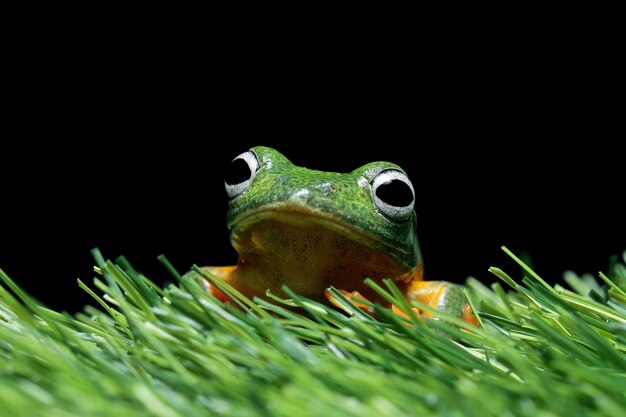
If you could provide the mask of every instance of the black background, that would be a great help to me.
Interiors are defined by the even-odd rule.
[[[517,267],[499,248],[504,244],[518,254],[529,253],[537,272],[553,283],[569,268],[581,273],[605,270],[610,256],[624,251],[623,196],[624,192],[623,113],[614,100],[624,101],[616,89],[616,57],[586,34],[530,38],[526,32],[511,34],[470,29],[447,36],[445,31],[416,34],[412,30],[350,31],[321,39],[322,27],[302,36],[266,28],[234,41],[233,31],[163,38],[92,39],[76,32],[62,38],[42,35],[11,50],[6,65],[6,124],[1,157],[0,267],[27,290],[54,308],[75,311],[90,300],[75,284],[76,277],[90,282],[93,275],[90,248],[99,247],[106,257],[124,256],[159,284],[171,279],[155,258],[163,252],[181,272],[193,264],[216,265],[236,262],[224,224],[227,202],[222,181],[225,166],[239,153],[257,144],[275,147],[297,164],[321,170],[348,171],[373,160],[388,160],[403,166],[416,185],[418,228],[428,278],[461,281],[470,275],[492,283],[487,267],[500,266],[518,278]]]

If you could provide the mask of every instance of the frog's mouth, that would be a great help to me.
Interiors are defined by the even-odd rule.
[[[247,213],[232,221],[231,238],[233,244],[239,244],[245,231],[258,227],[260,223],[271,222],[283,223],[294,228],[294,231],[304,233],[308,229],[319,227],[335,233],[342,238],[354,241],[387,254],[401,264],[400,257],[406,254],[406,250],[392,245],[370,233],[349,225],[337,218],[304,205],[277,203]],[[303,238],[306,236],[292,236],[296,238]],[[398,253],[398,258],[392,255]]]
[[[254,276],[254,280],[260,280],[259,285],[264,288],[279,288],[284,283],[299,294],[317,297],[326,288],[331,286],[352,291],[357,290],[375,297],[363,284],[364,277],[379,280],[389,277],[401,282],[415,278],[415,268],[402,263],[403,250],[363,231],[345,224],[338,219],[305,206],[276,204],[249,212],[234,220],[231,230],[231,241],[240,256],[239,264],[240,274]]]

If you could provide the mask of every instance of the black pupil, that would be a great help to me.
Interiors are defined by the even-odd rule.
[[[233,185],[241,183],[251,178],[252,173],[247,162],[240,158],[236,158],[238,159],[233,160],[229,166],[226,171],[225,182],[229,185]]]
[[[413,200],[413,194],[411,189],[404,181],[393,179],[393,180],[380,184],[376,190],[377,197],[384,202],[392,206],[399,207],[405,207],[410,205]]]

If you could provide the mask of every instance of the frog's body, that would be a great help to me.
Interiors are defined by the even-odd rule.
[[[232,243],[240,256],[237,266],[204,268],[249,296],[266,297],[266,291],[281,295],[281,287],[285,285],[298,294],[325,302],[327,287],[334,286],[349,296],[357,296],[386,304],[379,296],[364,283],[365,277],[380,281],[385,278],[393,278],[409,300],[416,300],[456,315],[468,314],[461,287],[441,281],[432,282],[422,281],[422,263],[416,232],[413,186],[401,168],[388,162],[373,162],[346,174],[317,171],[295,166],[279,152],[267,147],[255,147],[234,159],[225,185],[230,198],[227,221]],[[226,298],[209,284],[210,291],[221,299]]]

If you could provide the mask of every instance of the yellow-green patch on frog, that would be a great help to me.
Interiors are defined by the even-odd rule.
[[[227,221],[231,242],[240,257],[236,266],[206,268],[248,296],[265,298],[267,290],[280,295],[283,284],[302,296],[326,301],[325,290],[332,285],[350,296],[357,296],[385,304],[384,300],[362,282],[367,277],[379,282],[385,278],[394,278],[409,300],[417,300],[456,315],[467,314],[461,287],[445,282],[422,282],[422,262],[416,234],[415,191],[405,172],[397,165],[387,162],[369,163],[349,173],[324,172],[296,166],[274,149],[259,146],[241,154],[232,161],[225,185],[230,199]],[[226,298],[209,285],[210,291],[221,299]]]

